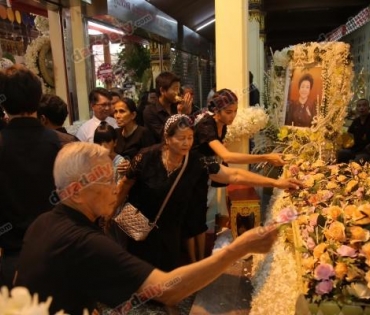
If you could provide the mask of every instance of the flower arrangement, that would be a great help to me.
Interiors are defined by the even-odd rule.
[[[239,109],[235,118],[233,122],[227,129],[227,133],[225,139],[225,143],[236,142],[241,141],[242,137],[245,136],[251,137],[253,136],[262,129],[266,127],[269,117],[263,108],[257,105],[257,106]]]
[[[16,287],[12,289],[10,293],[8,289],[5,286],[1,288],[0,295],[0,314],[7,315],[48,315],[49,311],[48,310],[52,301],[51,297],[48,298],[46,302],[39,303],[37,294],[31,296],[28,290],[24,287]],[[62,310],[55,315],[61,315],[65,314]],[[85,310],[84,315],[86,315],[89,313]]]
[[[15,64],[10,60],[6,58],[1,58],[0,61],[0,69],[5,69],[10,67]]]
[[[43,34],[48,34],[49,32],[49,20],[45,17],[37,15],[36,14],[34,21],[36,29]]]
[[[303,286],[303,292],[311,303],[318,303],[324,301],[335,301],[340,305],[350,304],[354,302],[368,302],[370,296],[370,164],[362,166],[354,162],[348,164],[326,165],[320,161],[313,163],[299,159],[289,167],[288,174],[304,181],[306,188],[300,191],[293,192],[286,197],[290,204],[291,213],[296,213],[298,217],[294,224],[298,235],[299,244],[295,244],[298,248]]]
[[[49,93],[53,94],[54,92],[53,86],[52,86],[45,81],[40,70],[39,56],[44,47],[50,46],[50,38],[47,36],[40,36],[33,40],[28,46],[24,57],[25,61],[26,67],[34,73],[39,77],[42,83],[43,93]]]
[[[301,143],[296,139],[301,138],[299,128],[286,126],[284,132],[289,128],[289,137],[285,137],[284,142],[275,143],[283,153],[304,154],[306,159],[312,154],[311,160],[313,161],[325,151],[335,151],[336,147],[347,112],[347,105],[352,97],[351,84],[353,76],[352,65],[350,58],[349,45],[341,42],[328,42],[316,43],[312,42],[289,47],[274,53],[266,84],[266,94],[265,101],[270,118],[270,124],[268,130],[280,133],[285,120],[287,85],[293,75],[293,69],[309,69],[315,67],[321,67],[321,77],[323,84],[322,88],[323,92],[322,97],[317,99],[317,115],[312,122],[311,128],[305,128],[307,133],[313,133],[315,138],[319,138],[314,147],[309,143]],[[269,132],[258,136],[266,138],[267,145],[263,145],[263,140],[259,140],[261,150],[266,147],[270,148],[269,142],[276,140],[276,134]],[[331,154],[326,154],[323,159],[331,158]],[[307,147],[310,153],[305,152]],[[291,140],[296,141],[292,145]],[[296,137],[295,133],[299,133]]]
[[[109,63],[102,63],[98,68],[97,73],[97,77],[101,82],[105,84],[109,83],[113,83],[115,80],[115,76],[113,72],[113,68],[111,64]]]

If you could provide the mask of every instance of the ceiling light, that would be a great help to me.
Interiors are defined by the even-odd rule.
[[[196,29],[196,31],[198,31],[215,22],[215,18],[203,24]]]
[[[115,28],[109,27],[104,25],[89,21],[88,24],[90,26],[94,29],[100,31],[104,31],[124,35],[124,32]]]
[[[103,34],[103,33],[97,30],[89,28],[88,30],[88,34],[91,35],[99,35]]]

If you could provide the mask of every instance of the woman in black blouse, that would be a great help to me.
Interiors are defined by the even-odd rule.
[[[193,188],[202,174],[220,182],[249,185],[277,187],[285,189],[299,189],[300,183],[293,179],[272,179],[240,169],[232,169],[218,164],[215,159],[202,156],[195,152],[189,152],[193,144],[193,131],[191,120],[185,115],[176,114],[167,120],[164,130],[165,143],[155,145],[140,152],[132,161],[131,165],[119,186],[118,205],[126,199],[137,208],[152,222],[157,214],[162,203],[181,169],[186,155],[189,154],[188,163],[157,224],[158,228],[152,230],[146,240],[140,241],[129,240],[128,251],[152,264],[156,267],[168,271],[173,269],[177,266],[180,251],[181,229],[184,223],[188,209],[189,202],[192,198]]]
[[[278,166],[285,164],[280,154],[275,153],[258,155],[234,152],[230,151],[224,146],[223,141],[227,132],[227,126],[232,124],[236,116],[238,108],[238,98],[230,89],[221,89],[214,94],[209,102],[208,109],[210,113],[205,115],[195,126],[194,143],[193,150],[198,152],[207,157],[218,157],[226,166],[228,163],[239,164],[249,164],[265,162]],[[203,259],[205,247],[205,232],[207,229],[206,221],[207,203],[207,196],[209,188],[207,177],[202,177],[195,187],[191,207],[193,219],[190,226],[185,226],[185,236],[187,239],[187,243],[189,255],[192,262]],[[225,186],[213,181],[210,187],[220,187]]]
[[[150,146],[155,143],[154,139],[149,130],[142,126],[139,126],[136,122],[137,112],[137,108],[135,103],[132,99],[128,98],[124,98],[116,103],[115,104],[114,118],[115,118],[119,127],[116,131],[117,131],[117,143],[115,147],[115,152],[120,155],[124,157],[128,157],[131,159],[143,148]]]

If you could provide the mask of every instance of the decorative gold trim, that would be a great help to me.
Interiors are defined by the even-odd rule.
[[[256,22],[260,23],[261,17],[261,11],[257,10],[249,10],[249,20],[250,22],[254,21],[258,21]]]
[[[258,201],[242,201],[244,202],[233,201],[231,207],[231,222],[230,222],[232,234],[234,239],[238,236],[237,218],[237,214],[240,214],[242,216],[247,216],[251,214],[252,213],[254,213],[255,218],[255,222],[254,226],[259,226],[260,224],[261,219],[260,210],[260,206]]]

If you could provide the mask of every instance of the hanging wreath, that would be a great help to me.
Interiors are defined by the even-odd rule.
[[[103,63],[98,67],[97,74],[97,78],[103,83],[110,83],[114,82],[115,78],[115,76],[113,72],[113,68],[111,64],[109,63]]]
[[[35,73],[39,77],[43,84],[43,93],[53,93],[55,85],[53,69],[52,62],[51,47],[50,40],[48,36],[40,36],[31,42],[31,43],[27,48],[25,56],[25,63],[28,69]]]

